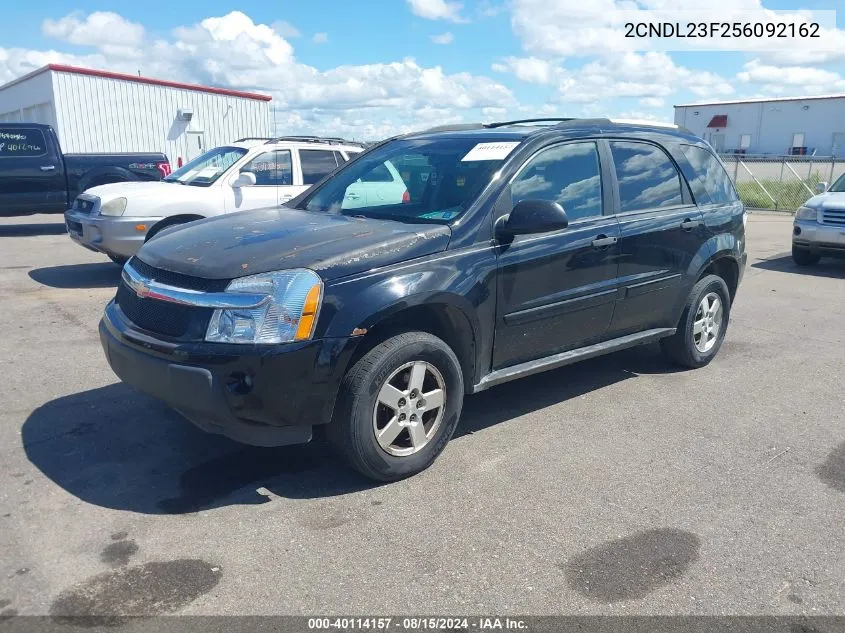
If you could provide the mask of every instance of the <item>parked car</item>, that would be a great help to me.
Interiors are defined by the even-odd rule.
[[[55,131],[48,125],[32,123],[0,123],[0,215],[4,216],[64,212],[79,193],[91,187],[107,183],[141,181],[157,181],[170,174],[170,165],[165,155],[157,153],[63,154]]]
[[[108,256],[117,263],[123,264],[146,240],[165,228],[223,214],[277,205],[286,202],[310,187],[363,149],[362,145],[341,139],[309,137],[282,137],[273,139],[242,139],[230,145],[215,148],[191,161],[159,182],[107,185],[93,188],[80,195],[66,214],[69,236],[78,244]]]
[[[811,266],[817,264],[823,256],[828,257],[845,258],[845,173],[828,188],[824,182],[819,185],[820,193],[807,201],[796,212],[793,228],[792,245],[792,256],[795,263],[800,266]]]
[[[453,435],[465,397],[507,381],[635,345],[659,341],[670,360],[692,369],[708,364],[720,350],[745,264],[745,211],[724,168],[708,144],[684,130],[623,124],[602,120],[564,120],[548,127],[517,122],[442,128],[388,140],[372,148],[285,207],[209,219],[150,239],[124,268],[116,298],[107,307],[98,329],[110,365],[122,380],[166,402],[202,428],[253,445],[283,445],[310,441],[313,427],[324,425],[329,439],[357,470],[376,480],[396,480],[427,468]],[[400,173],[409,195],[385,204],[347,204],[348,194],[385,171]]]

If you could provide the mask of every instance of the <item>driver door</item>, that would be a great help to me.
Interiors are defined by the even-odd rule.
[[[510,198],[501,200],[497,207],[508,213],[520,200],[533,199],[553,200],[561,204],[568,215],[569,226],[563,230],[515,236],[510,243],[501,243],[498,259],[498,293],[493,370],[576,348],[601,340],[610,325],[616,301],[620,230],[616,218],[610,214],[613,205],[609,179],[602,177],[603,165],[598,141],[579,141],[555,145],[540,151],[523,166],[503,195]]]
[[[278,205],[283,198],[291,198],[287,194],[298,188],[293,186],[293,173],[290,150],[276,150],[260,154],[249,161],[238,170],[231,174],[226,185],[226,212],[241,211]],[[233,187],[232,184],[242,172],[250,172],[254,174],[256,179],[256,184],[251,186]]]

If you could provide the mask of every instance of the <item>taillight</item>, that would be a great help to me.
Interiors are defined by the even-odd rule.
[[[172,170],[169,162],[161,162],[156,164],[156,166],[161,173],[163,178],[169,176]]]
[[[411,202],[411,198],[409,193],[408,190],[405,190],[402,196],[402,203],[409,203]]]

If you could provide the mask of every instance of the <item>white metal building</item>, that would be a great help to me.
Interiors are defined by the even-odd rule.
[[[270,131],[270,96],[211,87],[179,83],[125,74],[51,64],[0,86],[0,121],[27,121],[53,124],[65,152],[164,152],[174,167],[213,147],[231,142],[241,137],[268,136]]]
[[[674,122],[687,128],[695,134],[709,141],[718,152],[743,150],[746,154],[814,154],[818,156],[845,156],[845,95],[829,95],[788,98],[777,98],[683,104],[674,106]]]

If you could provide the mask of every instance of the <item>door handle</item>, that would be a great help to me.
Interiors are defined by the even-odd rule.
[[[41,172],[46,172],[51,171],[56,169],[55,165],[45,165],[40,167]]]
[[[680,225],[683,230],[688,232],[699,226],[699,222],[691,219],[687,217]]]
[[[592,246],[597,249],[601,249],[609,247],[614,245],[618,243],[618,238],[614,236],[607,236],[602,234],[592,241]]]

